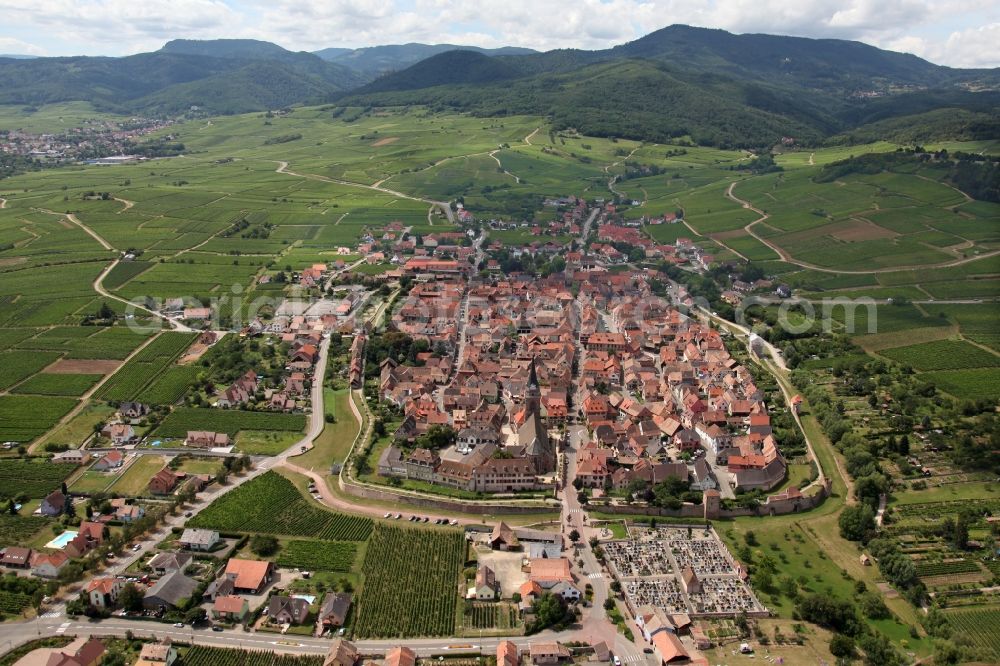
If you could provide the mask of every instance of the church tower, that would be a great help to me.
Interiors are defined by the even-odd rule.
[[[541,416],[541,400],[540,389],[536,371],[535,360],[532,356],[529,368],[529,376],[525,393],[524,404],[526,413],[531,414],[535,414]]]

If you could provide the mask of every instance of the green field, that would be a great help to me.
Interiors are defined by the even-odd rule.
[[[160,377],[194,340],[197,334],[163,332],[117,370],[115,374],[96,392],[95,397],[106,400],[126,401],[135,399],[146,387],[158,381]]]
[[[1000,626],[1000,608],[991,607],[981,609],[958,611],[949,611],[946,615],[949,621],[957,631],[975,645],[984,649],[993,654],[996,658],[1000,660],[1000,635],[997,631],[997,626]]]
[[[354,564],[357,552],[357,545],[352,542],[342,542],[291,540],[284,544],[276,560],[279,566],[315,571],[350,572]]]
[[[921,371],[995,367],[1000,365],[1000,356],[963,341],[955,340],[941,340],[909,346],[899,347],[882,351],[881,354]]]
[[[108,491],[124,496],[149,496],[148,485],[150,478],[166,466],[167,459],[163,456],[153,455],[141,455],[122,472],[108,489]]]
[[[204,430],[227,433],[232,435],[245,430],[302,432],[307,422],[304,415],[201,408],[192,408],[182,407],[172,411],[155,431],[156,436],[182,439],[186,437],[188,431],[197,430]]]
[[[355,634],[361,638],[400,638],[422,636],[450,636],[455,629],[459,576],[465,558],[466,544],[460,532],[421,531],[380,525],[375,529],[363,566],[365,585],[356,613]]]
[[[78,403],[74,398],[59,397],[12,395],[0,395],[0,440],[26,443],[43,434],[57,424]]]
[[[39,373],[18,385],[12,391],[12,393],[64,396],[82,396],[104,376],[97,374],[59,374]]]
[[[272,533],[294,536],[306,536],[329,540],[362,541],[368,538],[372,528],[371,519],[335,513],[316,508],[309,503],[292,483],[275,472],[270,471],[222,496],[190,521],[189,526],[204,527],[226,531],[238,531]]]
[[[54,464],[42,458],[30,459],[6,459],[0,460],[0,498],[11,498],[24,493],[30,498],[42,498],[55,490],[59,489],[62,482],[72,473],[74,466],[67,464]]]

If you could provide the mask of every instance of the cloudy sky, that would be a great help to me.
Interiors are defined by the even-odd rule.
[[[327,47],[352,47],[409,42],[446,43],[487,46],[515,45],[544,50],[567,47],[600,48],[621,43],[674,23],[720,28],[738,33],[753,32],[860,40],[881,47],[915,54],[937,63],[959,67],[1000,67],[1000,3],[995,0],[29,0],[0,0],[0,53],[42,55],[121,55],[154,50],[171,38],[254,38],[272,41],[292,50],[315,50]]]

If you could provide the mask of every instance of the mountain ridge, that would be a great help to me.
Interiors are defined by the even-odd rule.
[[[919,116],[923,133],[970,133],[955,119],[963,119],[981,134],[1000,116],[1000,69],[954,69],[858,42],[756,34],[737,35],[720,30],[671,25],[621,45],[599,50],[563,49],[540,53],[511,47],[488,49],[412,44],[350,49],[332,48],[313,53],[289,50],[269,42],[242,39],[170,40],[158,51],[117,58],[96,57],[0,59],[0,103],[32,105],[72,100],[92,101],[98,108],[117,112],[178,113],[197,107],[201,112],[223,114],[249,112],[302,104],[331,103],[360,106],[414,104],[484,115],[528,114],[549,116],[555,124],[594,134],[656,140],[686,135],[701,143],[752,148],[790,135],[814,143],[871,124],[899,128],[894,118]],[[936,111],[947,107],[959,111],[951,120]],[[400,64],[414,58],[418,61],[400,69]]]

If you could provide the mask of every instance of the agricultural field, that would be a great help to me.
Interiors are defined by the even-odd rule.
[[[33,375],[60,358],[60,354],[53,352],[41,352],[29,353],[14,351],[0,352],[0,389],[5,389],[18,383]]]
[[[197,334],[187,333],[164,332],[142,349],[125,364],[95,393],[95,397],[104,400],[124,401],[133,400],[148,386],[158,381],[160,377],[194,340]]]
[[[352,542],[309,541],[305,540],[291,540],[283,545],[275,561],[279,566],[314,571],[349,572],[354,565],[357,554],[357,544]]]
[[[335,513],[317,508],[310,504],[290,481],[273,471],[269,471],[217,499],[188,523],[191,527],[202,527],[231,532],[256,532],[342,541],[365,541],[373,528],[371,519]]]
[[[127,327],[99,327],[85,326],[69,327],[65,326],[47,329],[32,337],[15,344],[18,349],[64,352],[66,357],[72,359],[101,359],[122,360],[143,343],[152,333],[147,330],[133,330]]]
[[[17,615],[32,605],[32,596],[4,590],[0,590],[0,618],[3,615]]]
[[[60,488],[61,483],[74,471],[74,466],[69,464],[53,464],[44,458],[29,458],[25,459],[6,459],[0,460],[0,498],[5,499],[15,497],[23,493],[30,498],[39,499]]]
[[[919,371],[946,370],[995,367],[1000,366],[1000,356],[964,341],[956,340],[941,340],[883,350],[881,354],[903,364],[908,365]]]
[[[500,630],[507,631],[517,629],[519,625],[519,611],[515,605],[505,602],[498,603],[468,603],[465,610],[464,625],[467,630]]]
[[[180,666],[322,666],[323,660],[322,656],[288,655],[278,655],[273,652],[257,651],[250,651],[238,649],[219,648],[197,645],[181,650],[179,662]]]
[[[200,370],[197,366],[193,365],[169,367],[157,378],[136,395],[136,400],[143,403],[154,405],[170,405],[176,403],[185,395],[190,387],[195,381]]]
[[[466,556],[466,543],[461,533],[456,531],[441,532],[409,529],[379,525],[373,534],[363,566],[365,581],[355,618],[355,635],[360,638],[400,638],[420,636],[448,636],[454,632],[459,594],[459,578]]]
[[[50,524],[50,519],[42,516],[34,516],[12,515],[6,514],[0,514],[0,543],[9,544],[25,544],[31,541],[33,537]]]
[[[78,404],[76,399],[64,397],[10,395],[0,395],[0,440],[26,443],[42,435],[53,427]]]
[[[951,611],[946,613],[949,623],[962,635],[976,646],[991,652],[1000,661],[1000,633],[996,630],[1000,623],[1000,608],[990,607],[973,610]]]
[[[50,373],[39,373],[13,388],[11,393],[63,396],[71,396],[76,397],[81,396],[97,383],[104,376],[99,374],[72,374]]]
[[[304,415],[204,408],[196,408],[180,407],[171,412],[155,431],[155,435],[161,437],[183,439],[189,430],[204,430],[228,433],[232,436],[239,432],[247,430],[300,432],[305,428],[306,420]]]

